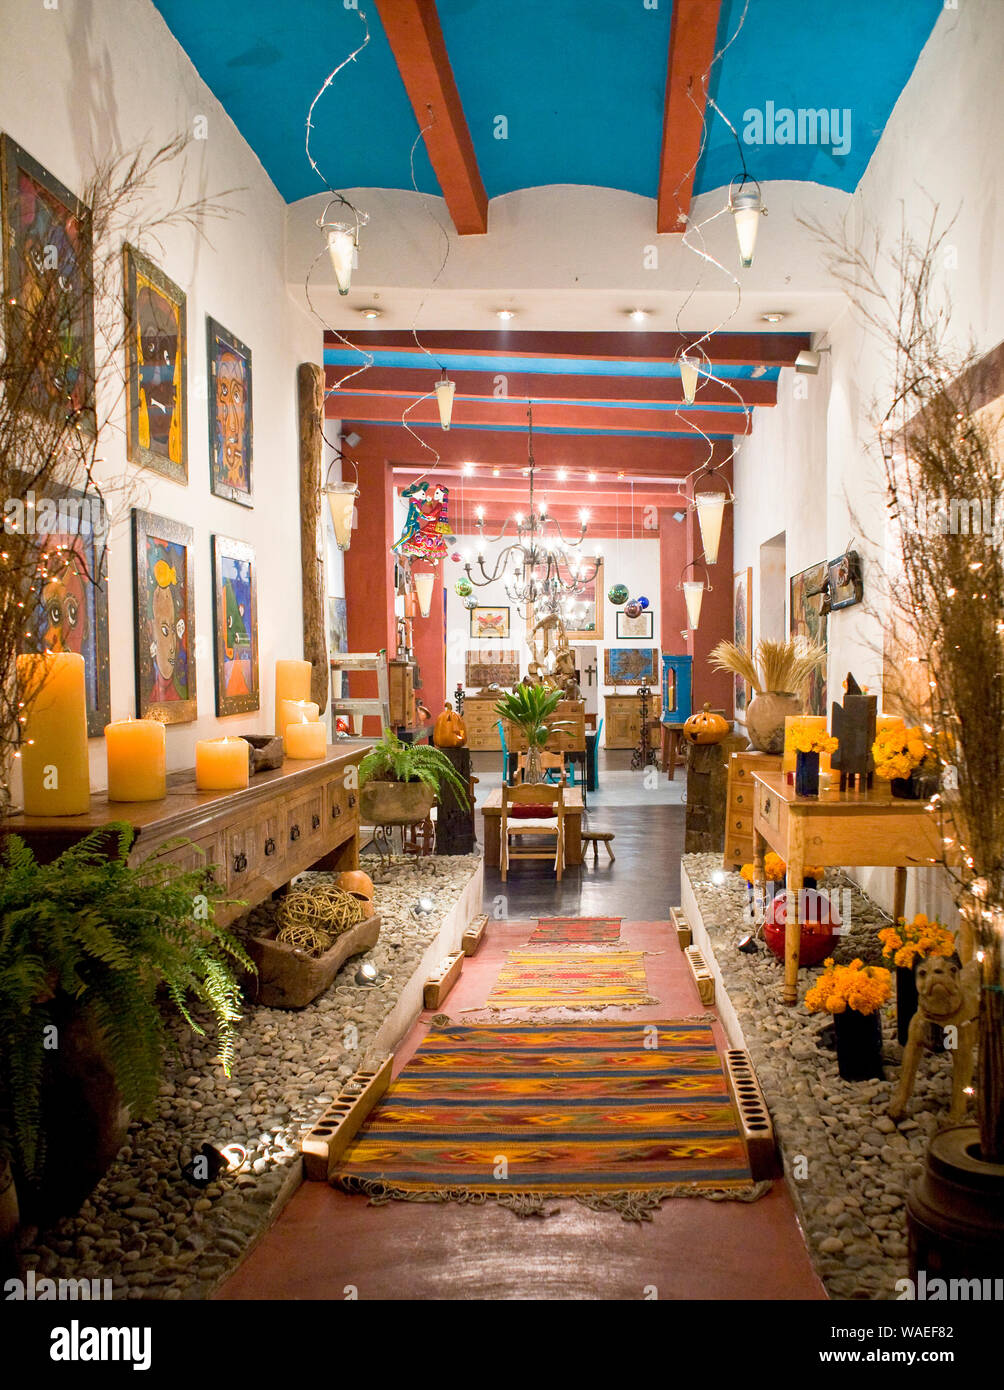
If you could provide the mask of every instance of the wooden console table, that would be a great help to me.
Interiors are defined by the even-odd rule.
[[[783,1004],[796,1004],[800,933],[797,908],[806,863],[827,867],[893,867],[896,871],[894,916],[897,920],[904,913],[907,867],[928,867],[944,860],[940,822],[926,807],[926,802],[892,798],[889,793],[823,790],[818,797],[797,797],[781,771],[754,771],[755,791],[753,822],[755,884],[764,884],[764,857],[768,845],[785,860],[787,867],[788,910],[786,922]]]
[[[566,786],[564,793],[565,865],[580,865],[583,861],[581,832],[583,804],[581,789]],[[482,808],[484,820],[484,859],[486,865],[499,866],[501,843],[501,788],[497,788],[489,794]]]
[[[90,812],[79,816],[45,817],[16,814],[0,822],[0,835],[13,832],[22,837],[45,863],[92,831],[116,820],[130,823],[137,832],[128,862],[135,865],[154,858],[192,868],[203,864],[215,866],[215,878],[237,902],[218,906],[216,920],[226,924],[264,900],[306,869],[346,869],[359,867],[358,791],[344,785],[346,769],[358,763],[371,744],[367,740],[329,746],[325,759],[284,761],[281,768],[255,775],[247,789],[230,792],[197,791],[194,770],[170,774],[165,799],[142,803],[111,802],[104,792],[92,796]]]

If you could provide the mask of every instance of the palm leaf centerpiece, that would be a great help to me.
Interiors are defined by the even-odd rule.
[[[518,728],[527,739],[528,753],[524,778],[527,783],[539,783],[542,779],[540,751],[545,746],[550,733],[561,721],[553,721],[552,717],[564,695],[562,689],[549,690],[542,686],[519,685],[500,699],[495,706],[495,711]]]

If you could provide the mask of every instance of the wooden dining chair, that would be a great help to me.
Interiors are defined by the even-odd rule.
[[[562,879],[565,849],[564,818],[564,784],[555,786],[537,783],[502,788],[500,842],[500,868],[502,881],[506,881],[510,860],[523,859],[553,860],[558,882]],[[524,848],[520,838],[529,835],[537,839],[545,837],[554,841],[553,848]]]

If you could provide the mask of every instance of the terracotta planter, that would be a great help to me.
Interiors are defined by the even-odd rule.
[[[785,720],[786,716],[797,716],[803,712],[803,702],[799,696],[786,692],[765,692],[754,697],[746,709],[746,725],[749,738],[758,751],[775,754],[783,753]]]
[[[928,1285],[927,1298],[932,1297],[931,1279],[1001,1278],[1001,1251],[1004,1247],[1004,1165],[984,1163],[979,1156],[979,1131],[975,1125],[960,1125],[942,1130],[930,1143],[926,1169],[907,1196],[907,1218],[910,1274],[916,1280],[924,1270]]]
[[[421,782],[374,781],[366,783],[361,789],[360,816],[364,823],[372,825],[407,825],[421,822],[428,818],[436,800],[434,792]]]
[[[255,937],[248,942],[248,951],[259,972],[251,986],[252,992],[257,985],[255,1001],[264,1007],[299,1009],[306,1007],[329,988],[346,960],[373,947],[379,938],[380,917],[376,915],[364,919],[339,936],[329,950],[316,959],[287,944],[278,942],[271,935]]]

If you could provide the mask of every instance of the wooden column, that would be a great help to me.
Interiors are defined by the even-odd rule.
[[[322,714],[326,710],[330,685],[326,636],[326,612],[324,570],[324,535],[321,510],[322,460],[322,427],[324,400],[322,367],[312,363],[302,363],[298,369],[300,499],[300,529],[302,584],[303,644],[304,658],[313,664],[311,700],[317,703]]]

